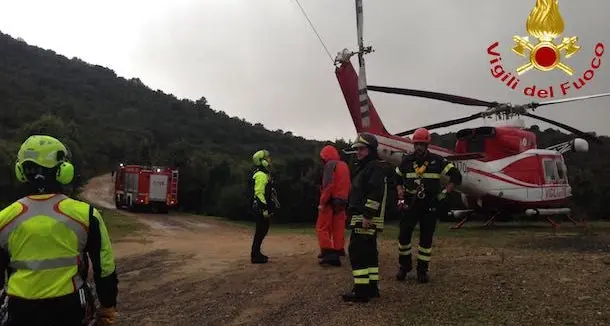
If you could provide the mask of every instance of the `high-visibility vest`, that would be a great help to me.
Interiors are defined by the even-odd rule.
[[[8,280],[7,295],[27,299],[43,299],[57,297],[73,293],[83,286],[84,280],[79,276],[78,267],[84,257],[83,252],[87,242],[89,223],[89,205],[60,194],[54,195],[40,195],[25,197],[14,203],[0,212],[0,247],[7,252],[10,258],[9,266],[12,272]]]

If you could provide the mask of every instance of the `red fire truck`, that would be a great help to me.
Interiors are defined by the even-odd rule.
[[[120,164],[119,169],[115,174],[115,203],[117,208],[127,207],[128,209],[133,211],[143,209],[151,210],[157,212],[167,213],[169,208],[177,207],[178,201],[178,170],[165,167],[156,166],[128,165]]]

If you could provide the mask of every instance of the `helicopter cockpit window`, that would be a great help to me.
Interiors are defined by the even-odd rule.
[[[565,180],[565,175],[566,175],[564,167],[564,164],[560,161],[556,161],[556,165],[558,174],[559,180]]]
[[[557,181],[557,173],[555,164],[553,160],[544,160],[543,163],[545,178],[547,182]]]

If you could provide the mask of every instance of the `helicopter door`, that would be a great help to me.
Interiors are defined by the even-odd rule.
[[[563,183],[562,179],[566,179],[565,178],[562,168],[562,175],[560,178],[560,172],[559,174],[557,160],[550,158],[543,158],[542,160],[544,176],[544,184],[542,190],[542,200],[551,200],[558,199],[558,197],[565,197],[560,195],[561,189],[557,187],[559,183]]]

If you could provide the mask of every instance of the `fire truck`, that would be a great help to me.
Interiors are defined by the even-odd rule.
[[[166,167],[156,166],[132,165],[125,165],[121,163],[118,170],[115,174],[115,203],[117,208],[127,207],[129,211],[149,210],[155,212],[167,213],[169,209],[177,206],[178,202],[178,170]]]

